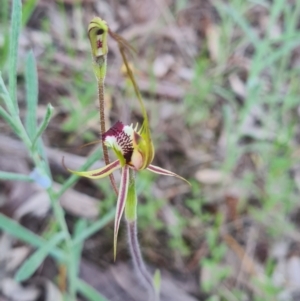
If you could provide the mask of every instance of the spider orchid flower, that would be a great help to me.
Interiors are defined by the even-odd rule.
[[[125,125],[119,121],[101,136],[107,147],[112,148],[117,158],[118,159],[99,169],[88,171],[75,171],[68,169],[71,173],[84,177],[95,179],[103,178],[110,175],[114,171],[121,168],[121,178],[118,196],[114,227],[114,258],[116,254],[117,237],[122,214],[123,214],[127,198],[130,179],[130,169],[134,171],[138,171],[146,169],[154,173],[164,175],[177,177],[189,183],[187,180],[172,172],[151,164],[154,156],[154,148],[150,137],[149,128],[145,126],[145,121],[139,132],[137,129],[137,125],[134,129],[133,125]]]
[[[151,164],[153,160],[155,152],[151,137],[147,113],[139,90],[132,71],[127,60],[125,53],[125,49],[133,50],[126,40],[110,30],[105,21],[95,16],[90,23],[88,30],[94,62],[94,71],[99,82],[103,83],[106,71],[106,63],[105,58],[108,51],[107,44],[107,34],[113,38],[118,44],[121,55],[127,71],[127,75],[132,83],[133,87],[141,108],[143,119],[143,123],[139,131],[137,126],[129,125],[125,125],[119,121],[112,127],[108,130],[102,132],[102,141],[105,147],[112,148],[117,158],[118,159],[110,163],[106,160],[107,165],[99,169],[88,171],[75,171],[68,169],[71,173],[84,177],[95,179],[103,178],[107,176],[112,176],[113,171],[121,168],[121,178],[118,196],[114,227],[114,259],[116,256],[116,250],[118,231],[122,215],[126,206],[126,215],[128,219],[135,220],[136,198],[134,180],[132,180],[132,172],[138,171],[146,169],[154,173],[164,175],[177,177],[189,183],[183,178],[172,172]],[[100,113],[104,113],[104,108],[100,107]],[[99,89],[99,95],[103,93],[103,89]]]

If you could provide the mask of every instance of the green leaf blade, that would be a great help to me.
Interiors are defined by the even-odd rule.
[[[37,269],[42,263],[47,256],[57,245],[59,243],[63,240],[66,236],[64,232],[60,232],[53,236],[51,240],[50,240],[46,243],[39,249],[27,259],[17,272],[15,278],[15,280],[19,282],[28,279]]]
[[[108,301],[107,299],[87,283],[81,280],[78,280],[77,283],[78,291],[89,300],[92,301]]]
[[[14,0],[12,5],[11,26],[10,44],[9,51],[9,90],[12,102],[13,102],[15,113],[19,112],[16,94],[17,78],[17,68],[18,48],[18,44],[21,27],[22,17],[22,4],[21,0]]]
[[[0,106],[0,115],[4,120],[11,128],[15,133],[19,135],[20,132],[18,127],[16,125],[14,121],[8,113]]]
[[[78,277],[80,267],[81,255],[83,247],[84,241],[82,241],[82,242],[76,245],[73,244],[73,252],[70,253],[69,260],[68,276],[69,282],[69,290],[71,295],[76,295],[77,289],[76,285]],[[74,237],[78,236],[86,227],[87,225],[87,220],[83,219],[79,219],[76,223],[74,229]]]
[[[15,111],[13,102],[12,101],[9,93],[4,82],[2,77],[2,73],[0,71],[0,95],[1,101],[4,101],[6,107],[11,116],[13,116],[15,115]]]
[[[113,220],[115,213],[115,209],[112,209],[98,220],[94,222],[88,227],[87,227],[79,233],[74,238],[73,243],[75,247],[78,244],[80,244],[85,240],[100,230]]]
[[[16,238],[29,244],[36,247],[41,247],[46,243],[45,240],[35,234],[22,226],[15,221],[9,218],[2,214],[0,214],[0,229]],[[60,261],[65,261],[65,254],[60,250],[56,248],[56,249],[51,250],[51,255],[55,258]]]
[[[29,20],[35,9],[37,5],[38,1],[39,0],[28,0],[24,3],[23,8],[22,25],[25,26]]]
[[[32,178],[31,180],[30,176],[16,173],[0,171],[0,179],[3,180],[21,181],[32,182]]]
[[[161,274],[159,269],[156,269],[156,270],[153,276],[153,285],[155,289],[156,295],[158,296],[160,295],[161,285]]]
[[[53,114],[54,109],[52,105],[50,104],[47,105],[47,110],[43,120],[40,125],[37,131],[34,136],[32,144],[32,148],[34,148],[37,141],[42,134],[44,132],[48,125],[50,121]]]
[[[26,91],[27,110],[26,115],[26,119],[25,121],[27,133],[32,141],[36,133],[37,123],[36,119],[36,115],[38,99],[38,84],[37,73],[36,62],[32,51],[30,51],[26,59],[25,75]]]

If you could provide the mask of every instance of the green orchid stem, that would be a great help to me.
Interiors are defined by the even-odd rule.
[[[127,221],[128,236],[128,240],[132,259],[134,264],[135,269],[142,283],[147,289],[149,296],[149,300],[154,301],[152,300],[159,301],[159,296],[157,296],[153,283],[152,278],[150,274],[147,270],[141,254],[140,248],[137,235],[137,222],[136,220],[134,221]]]

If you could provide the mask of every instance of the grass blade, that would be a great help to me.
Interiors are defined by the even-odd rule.
[[[0,48],[0,68],[2,71],[4,67],[7,60],[7,59],[9,52],[9,34],[5,34],[3,39],[5,40]],[[7,32],[6,28],[5,31]],[[3,26],[2,24],[1,26]]]
[[[274,1],[273,5],[271,6],[271,10],[268,24],[266,29],[268,37],[270,37],[272,33],[270,32],[274,29],[274,25],[277,21],[286,5],[286,1],[284,0],[276,0],[278,1]]]
[[[11,32],[10,36],[9,59],[9,90],[12,102],[13,102],[14,110],[18,114],[18,106],[16,94],[17,78],[17,66],[18,48],[18,44],[21,26],[22,18],[22,5],[21,0],[13,0],[11,20]]]
[[[50,104],[48,104],[46,113],[42,122],[39,127],[39,128],[35,135],[33,139],[32,145],[32,149],[34,148],[36,143],[38,139],[42,134],[48,125],[53,114],[54,109],[52,105]]]
[[[160,295],[161,285],[161,274],[159,269],[156,269],[156,270],[153,276],[153,283],[157,297],[158,296]]]
[[[0,229],[1,229],[7,233],[31,245],[39,248],[45,245],[46,241],[32,232],[22,226],[15,221],[11,219],[0,213]],[[58,260],[60,261],[64,261],[66,260],[65,255],[62,251],[56,248],[51,250],[50,254]]]
[[[286,55],[290,54],[293,49],[299,46],[299,40],[292,40],[290,41],[286,41],[281,47],[274,51],[275,50],[269,51],[272,53],[268,53],[266,49],[259,48],[258,50],[261,54],[259,58],[257,54],[257,59],[252,61],[252,67],[250,71],[248,76],[247,89],[249,90],[254,89],[256,93],[258,90],[259,75],[265,68],[269,67],[277,61]]]
[[[27,259],[17,272],[15,278],[15,280],[19,282],[28,279],[36,270],[42,263],[44,260],[54,247],[56,247],[65,237],[66,236],[64,232],[60,232],[55,235],[39,249]]]
[[[114,209],[110,211],[100,219],[97,221],[92,223],[92,225],[85,229],[76,236],[73,241],[74,245],[81,243],[83,241],[92,235],[97,232],[113,220],[115,213],[115,209]]]
[[[80,260],[81,260],[81,254],[84,242],[82,241],[80,244],[74,245],[72,251],[69,256],[68,279],[69,277],[69,291],[71,296],[75,296],[77,291],[77,289],[76,285],[78,277]],[[86,228],[87,222],[85,219],[80,219],[76,222],[74,232],[74,237],[75,237],[79,234]]]
[[[46,172],[50,180],[51,179],[52,181],[52,176],[51,171],[49,166],[49,162],[45,149],[41,136],[38,140],[37,138],[37,142],[35,142],[37,146],[37,150],[39,155],[43,158],[43,165],[44,169]]]
[[[0,16],[0,25],[2,29],[3,37],[3,42],[1,46],[0,47],[0,70],[4,70],[3,69],[6,63],[9,52],[9,32],[8,27],[9,29],[9,22],[8,24],[10,12],[9,11],[10,1],[2,1],[1,3]]]
[[[9,1],[2,1],[1,5],[0,16],[0,23],[3,25],[8,25],[6,24],[9,18]]]
[[[37,123],[36,125],[36,114],[38,98],[38,83],[36,66],[36,62],[32,51],[30,51],[26,59],[25,75],[26,89],[26,94],[27,108],[25,124],[28,135],[32,141],[36,134]]]
[[[23,8],[22,25],[25,26],[30,18],[37,4],[38,0],[28,0],[24,3]]]
[[[78,280],[77,283],[78,291],[85,297],[89,300],[92,301],[108,301],[107,299],[87,283],[81,280]]]
[[[0,73],[0,96],[3,100],[7,108],[11,115],[15,115],[14,105],[12,101],[8,91],[4,83],[1,72]]]
[[[255,46],[259,43],[259,39],[257,35],[253,29],[248,22],[240,12],[236,10],[233,6],[229,4],[230,5],[222,5],[221,9],[222,8],[230,17],[232,17],[235,22],[239,25],[246,35],[251,43]]]
[[[32,180],[29,175],[24,175],[15,173],[0,171],[0,179],[3,180],[8,180],[19,181],[23,181],[32,182]]]
[[[10,115],[0,106],[0,115],[11,128],[16,134],[19,134],[19,129],[16,125],[14,121],[12,119]]]
[[[79,177],[78,175],[72,174],[63,184],[59,192],[56,193],[55,197],[58,198],[76,182]],[[102,151],[98,149],[93,153],[91,155],[81,167],[79,170],[85,170],[89,168],[91,166],[98,160],[101,155]]]
[[[82,240],[80,243],[75,246],[74,244],[74,257],[76,264],[76,275],[77,275],[79,271],[79,267],[78,263],[80,262],[81,254],[83,246],[84,241]],[[79,219],[76,223],[74,231],[74,238],[75,238],[81,234],[86,229],[87,225],[87,220],[83,219]]]

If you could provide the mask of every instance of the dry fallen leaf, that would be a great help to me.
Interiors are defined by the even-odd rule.
[[[18,247],[11,249],[7,257],[6,264],[6,270],[9,271],[15,271],[24,261],[29,255],[31,251],[31,248],[27,246],[21,246],[19,247]]]
[[[46,279],[43,279],[43,281],[45,292],[45,301],[63,301],[63,297],[61,293],[57,287],[56,285],[55,285],[50,281]]]
[[[19,220],[24,216],[27,214],[30,214],[37,217],[41,218],[45,217],[50,208],[49,196],[46,192],[41,190],[36,192],[32,195],[19,206],[15,212],[14,217],[15,219]]]
[[[219,42],[220,38],[220,31],[218,26],[213,23],[209,22],[205,28],[205,33],[207,41],[210,57],[214,62],[218,62],[219,60],[219,56],[220,52],[219,51],[220,46]]]
[[[297,287],[299,290],[300,278],[300,257],[296,256],[292,256],[287,260],[286,267],[286,275],[287,281],[289,286],[296,289]]]
[[[196,172],[195,177],[200,183],[208,185],[212,185],[219,184],[223,182],[225,178],[225,176],[222,171],[210,169],[203,169]]]
[[[160,12],[158,7],[153,0],[146,0],[142,1],[138,0],[130,0],[128,4],[129,4],[130,11],[133,18],[135,22],[139,23],[148,22],[157,18],[158,17]]]
[[[76,216],[87,218],[97,218],[99,214],[98,200],[92,197],[74,190],[73,189],[69,189],[61,196],[60,201],[61,205],[67,212]],[[14,218],[18,220],[27,214],[30,214],[37,217],[41,218],[45,216],[50,209],[50,204],[49,197],[46,191],[39,190],[22,203],[22,205],[15,211]],[[54,182],[54,188],[59,191],[60,185]]]
[[[231,74],[229,77],[229,82],[233,91],[239,96],[244,99],[246,96],[246,87],[244,82],[235,74]]]
[[[72,189],[67,190],[62,196],[60,200],[60,202],[62,206],[67,212],[76,216],[77,216],[94,219],[92,218],[97,218],[99,214],[99,211],[98,200],[85,194],[76,191]]]
[[[175,62],[175,60],[173,56],[169,54],[164,54],[162,55],[157,57],[154,62],[153,65],[153,71],[155,76],[159,78],[161,78],[165,76],[169,71]]]
[[[31,286],[24,287],[12,279],[8,278],[4,278],[6,279],[2,279],[0,285],[0,289],[3,295],[13,301],[36,301],[40,294],[40,290],[35,287]]]

